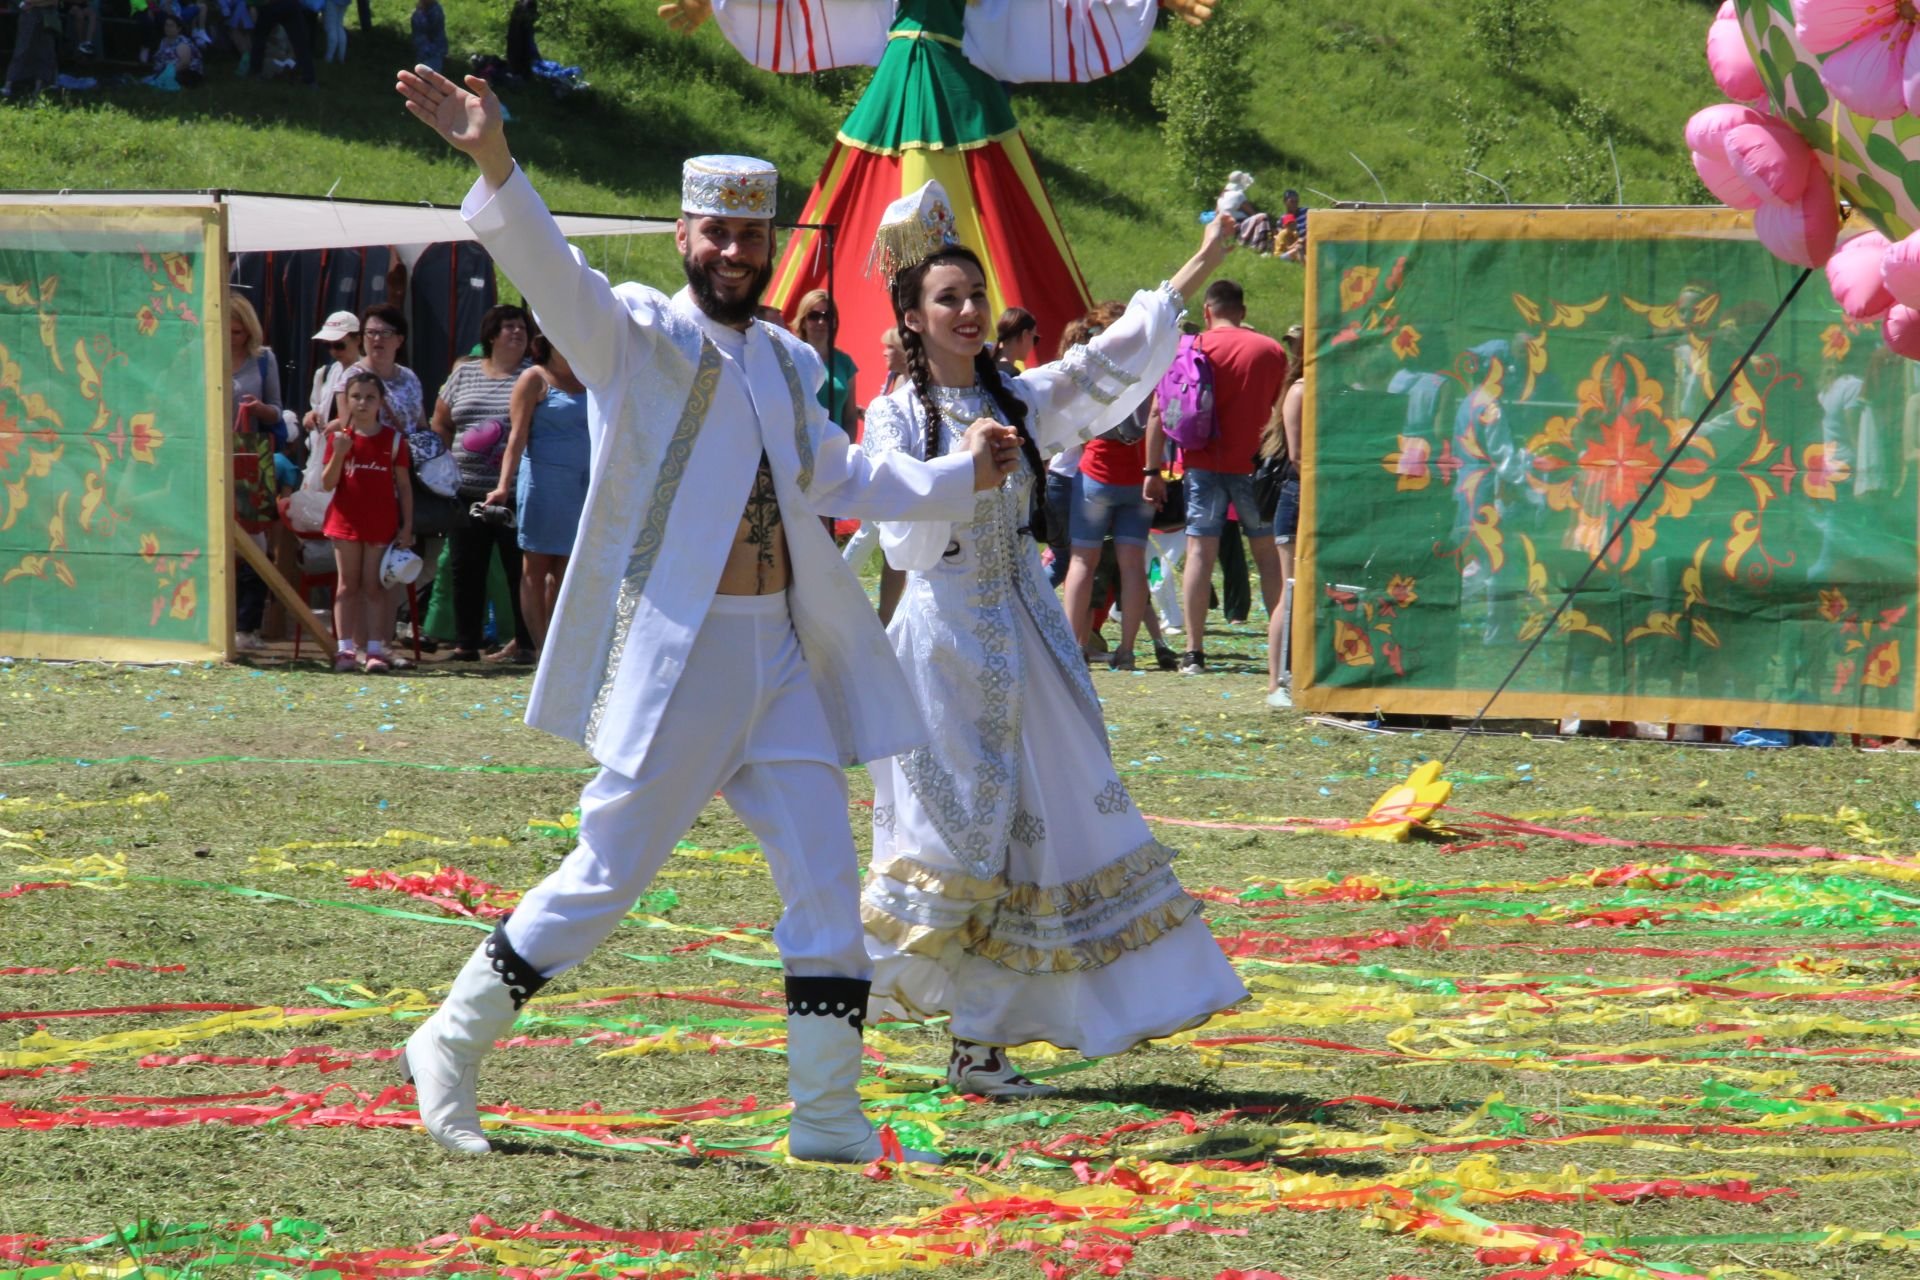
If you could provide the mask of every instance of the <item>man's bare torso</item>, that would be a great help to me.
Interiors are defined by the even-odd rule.
[[[787,590],[791,580],[784,527],[768,460],[763,452],[716,593],[730,595],[765,595]]]

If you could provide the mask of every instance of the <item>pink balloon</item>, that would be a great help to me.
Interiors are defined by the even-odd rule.
[[[1768,249],[1784,261],[1807,268],[1821,268],[1833,256],[1839,223],[1837,207],[1822,170],[1815,161],[1815,176],[1801,200],[1794,203],[1766,203],[1754,212],[1754,228],[1757,236]]]
[[[1877,231],[1870,231],[1849,239],[1837,249],[1826,264],[1825,272],[1835,300],[1851,320],[1868,321],[1884,316],[1896,302],[1882,278],[1881,259],[1892,243]]]
[[[1729,206],[1738,209],[1757,209],[1763,203],[1747,186],[1724,159],[1724,153],[1710,154],[1694,151],[1691,155],[1692,162],[1702,182],[1714,197]]]
[[[1770,119],[1762,123],[1737,125],[1726,132],[1725,141],[1727,158],[1734,171],[1761,200],[1792,204],[1799,201],[1806,192],[1814,154],[1805,140],[1789,126]]]
[[[1920,311],[1901,305],[1894,305],[1882,322],[1883,338],[1887,346],[1898,354],[1909,359],[1920,360]]]
[[[1903,306],[1920,308],[1920,232],[1892,245],[1881,256],[1881,268],[1883,281],[1893,298]]]
[[[505,425],[496,419],[490,419],[465,429],[456,440],[461,450],[471,455],[486,455],[503,448],[507,432]]]
[[[1765,98],[1765,87],[1737,18],[1724,16],[1711,23],[1707,43],[1707,59],[1714,78],[1722,91],[1737,102],[1755,102]]]
[[[1720,103],[1701,109],[1691,117],[1685,129],[1685,136],[1688,146],[1693,150],[1710,156],[1721,154],[1724,150],[1726,132],[1739,125],[1764,123],[1769,117],[1751,107],[1735,103]]]

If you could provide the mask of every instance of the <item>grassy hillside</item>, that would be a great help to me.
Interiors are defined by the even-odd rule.
[[[1283,186],[1299,187],[1309,200],[1597,202],[1664,203],[1702,198],[1678,138],[1687,114],[1719,96],[1705,68],[1702,41],[1715,5],[1705,0],[1567,0],[1551,7],[1534,0],[1233,0],[1256,29],[1238,165],[1260,179],[1254,196],[1275,203]],[[222,187],[379,198],[457,200],[470,173],[398,109],[389,71],[409,59],[404,0],[377,0],[377,32],[354,39],[347,64],[321,68],[322,89],[235,82],[231,62],[215,63],[208,85],[180,95],[125,88],[0,113],[0,188]],[[780,78],[753,71],[709,28],[690,40],[670,35],[645,4],[552,0],[541,26],[543,53],[585,67],[594,92],[557,104],[533,89],[509,95],[516,148],[556,208],[659,212],[674,207],[680,158],[702,150],[748,150],[776,161],[789,179],[782,201],[797,210],[838,123],[864,83],[863,72]],[[1150,84],[1172,55],[1164,30],[1144,59],[1101,84],[1020,90],[1015,106],[1095,294],[1118,295],[1178,263],[1197,233],[1195,217],[1222,174],[1174,175],[1166,163]],[[1247,283],[1258,321],[1275,329],[1299,315],[1300,271],[1293,264],[1238,258],[1230,269]],[[504,48],[505,0],[446,0],[454,56]],[[1549,12],[1558,41],[1521,41],[1517,67],[1485,19]],[[675,275],[662,243],[607,246],[612,266],[642,275]]]

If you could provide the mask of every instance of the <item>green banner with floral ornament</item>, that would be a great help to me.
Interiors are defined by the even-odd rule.
[[[224,246],[218,210],[211,203],[171,208],[0,205],[0,654],[18,657],[162,661],[224,656],[232,625],[227,574],[231,502],[224,347],[206,336],[223,332]]]
[[[1606,210],[1315,210],[1309,267],[1307,395],[1294,657],[1296,702],[1312,710],[1470,716],[1479,710],[1603,546],[1602,563],[1488,714],[1920,735],[1915,632],[1920,619],[1920,376],[1882,345],[1877,327],[1848,323],[1818,277],[1804,287],[1698,432],[1687,432],[1799,276],[1757,244],[1745,216],[1722,209]],[[1656,480],[1661,461],[1685,439],[1672,468]]]

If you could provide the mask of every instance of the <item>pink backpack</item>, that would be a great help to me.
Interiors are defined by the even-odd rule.
[[[1189,335],[1181,337],[1178,351],[1170,368],[1157,385],[1156,392],[1165,434],[1183,451],[1197,451],[1206,448],[1215,438],[1218,426],[1214,400],[1214,383],[1212,365],[1198,344],[1197,336]]]

